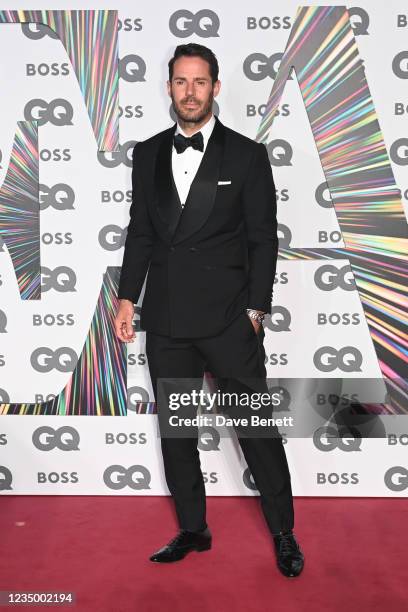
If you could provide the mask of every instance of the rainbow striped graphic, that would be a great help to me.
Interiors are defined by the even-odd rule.
[[[38,132],[36,122],[18,122],[9,164],[4,182],[0,190],[0,236],[6,245],[10,255],[16,275],[19,290],[22,299],[41,299],[40,254],[39,180]]]
[[[344,6],[305,7],[299,8],[256,138],[260,142],[266,143],[291,69],[295,70],[316,144],[346,248],[310,249],[280,248],[279,257],[285,260],[341,259],[350,261],[351,267],[379,364],[389,396],[389,402],[381,407],[384,414],[408,414],[408,297],[407,293],[408,265],[408,228],[401,200],[400,190],[397,188],[347,10]]]
[[[113,151],[118,149],[119,142],[118,73],[118,12],[113,10],[14,10],[8,11],[2,10],[0,14],[0,23],[39,23],[50,27],[59,37],[66,50],[79,84],[98,146],[99,151]]]

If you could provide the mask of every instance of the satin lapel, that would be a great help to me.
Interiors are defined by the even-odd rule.
[[[158,151],[155,167],[154,179],[155,191],[155,196],[153,205],[159,216],[161,223],[161,232],[164,239],[169,242],[174,232],[179,220],[182,209],[172,172],[172,156],[173,136],[177,126],[176,122],[163,138]]]
[[[191,185],[187,199],[172,240],[174,244],[184,240],[192,234],[196,232],[203,226],[211,212],[214,205],[217,189],[224,149],[225,129],[222,123],[215,117],[216,121],[208,142],[198,170]]]

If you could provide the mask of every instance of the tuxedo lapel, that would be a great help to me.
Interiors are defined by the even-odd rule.
[[[224,149],[225,129],[222,123],[215,117],[216,121],[197,172],[192,182],[185,205],[183,209],[179,198],[172,171],[172,153],[173,137],[177,124],[172,127],[162,140],[158,153],[155,170],[156,208],[163,224],[163,232],[167,240],[174,244],[186,239],[201,228],[210,214],[214,204]]]

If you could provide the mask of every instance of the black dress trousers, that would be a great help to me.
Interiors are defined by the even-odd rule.
[[[157,402],[158,388],[162,379],[174,379],[198,381],[197,390],[201,389],[205,369],[209,370],[217,380],[217,386],[220,391],[242,389],[253,380],[257,388],[267,392],[263,326],[257,333],[244,309],[220,334],[201,338],[175,338],[146,331],[146,352],[154,395]],[[196,532],[206,527],[206,504],[205,487],[200,462],[197,427],[188,437],[168,436],[162,425],[171,413],[160,400],[158,404],[161,445],[166,481],[173,498],[180,528]],[[241,435],[237,432],[240,446],[260,496],[261,507],[271,534],[294,528],[294,513],[290,474],[282,438],[275,427],[274,436],[257,437]],[[229,417],[234,413],[226,409]]]

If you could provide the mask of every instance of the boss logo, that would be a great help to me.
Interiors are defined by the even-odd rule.
[[[264,30],[271,29],[275,30],[286,29],[290,29],[291,23],[289,16],[279,17],[281,16],[276,16],[272,18],[266,16],[258,17],[260,18],[247,16],[247,29],[249,30],[260,29]]]
[[[134,353],[128,352],[128,366],[139,366],[146,365],[147,362],[145,353],[140,353],[136,354]],[[144,333],[144,330],[141,330],[140,325],[140,319],[136,318],[134,321],[134,328],[135,332],[139,332]]]
[[[356,347],[350,346],[345,346],[338,350],[330,346],[325,346],[318,349],[313,356],[313,361],[315,366],[319,371],[326,372],[333,372],[334,370],[339,369],[344,372],[360,372],[362,363],[362,354]]]
[[[266,111],[267,105],[263,104],[256,106],[253,104],[246,104],[246,117],[252,117],[259,116],[263,117]],[[290,115],[290,108],[289,104],[283,104],[277,109],[276,116],[286,117]]]
[[[54,244],[55,245],[65,245],[72,244],[73,240],[72,239],[72,235],[69,231],[63,234],[61,232],[57,232],[54,234],[48,232],[41,235],[41,239],[42,243],[46,245]]]
[[[138,55],[134,54],[130,54],[125,56],[119,60],[119,68],[118,66],[119,77],[126,81],[131,82],[145,82],[146,64],[142,57]]]
[[[143,107],[142,105],[130,106],[132,105],[126,105],[125,107],[119,106],[119,118],[130,119],[136,118],[140,118],[144,116]]]
[[[104,482],[107,487],[114,490],[119,490],[128,487],[134,490],[141,490],[150,489],[151,476],[149,471],[144,465],[133,465],[127,468],[121,465],[111,465],[104,471],[103,478]]]
[[[75,194],[72,188],[68,184],[62,183],[58,183],[51,187],[44,184],[39,184],[39,188],[40,210],[45,210],[50,207],[60,211],[74,209]]]
[[[49,327],[56,326],[74,326],[75,322],[73,313],[61,314],[54,315],[50,313],[46,314],[41,313],[37,313],[32,315],[33,326],[45,326]]]
[[[63,63],[59,64],[55,62],[51,64],[43,63],[37,65],[30,63],[26,64],[26,76],[66,76],[70,74],[69,65],[68,63]]]
[[[319,472],[316,475],[316,483],[323,485],[327,484],[338,485],[345,485],[350,484],[354,485],[359,483],[359,477],[358,473],[350,473],[344,472],[339,474],[334,472],[326,474],[327,473]]]
[[[132,192],[133,191],[129,190],[125,192],[120,190],[116,190],[112,192],[105,190],[101,191],[101,203],[110,203],[112,202],[117,203],[121,203],[125,202],[130,204],[132,200]]]
[[[116,225],[113,224],[102,227],[98,234],[98,239],[99,243],[105,250],[110,251],[115,251],[121,248],[125,243],[127,232],[127,228],[121,228]]]
[[[48,102],[40,98],[29,100],[24,108],[24,117],[26,121],[37,121],[37,126],[42,126],[49,122],[50,123],[56,126],[64,126],[73,125],[72,121],[73,117],[73,107],[68,101],[62,98],[58,98]]]
[[[79,476],[77,472],[72,472],[70,473],[65,471],[60,473],[56,472],[52,472],[48,473],[44,472],[37,472],[37,482],[40,484],[75,484],[79,482]]]
[[[132,156],[133,150],[136,144],[136,141],[132,140],[120,145],[118,151],[107,152],[103,151],[97,151],[97,158],[100,164],[105,167],[109,168],[113,168],[117,167],[122,164],[128,167],[132,167]]]
[[[78,430],[69,426],[62,426],[56,429],[50,426],[42,426],[33,431],[32,437],[33,444],[38,450],[45,451],[50,451],[56,448],[62,451],[80,451],[79,446],[80,436]]]
[[[141,445],[146,444],[147,440],[147,434],[143,432],[139,433],[134,432],[128,433],[121,432],[117,433],[107,432],[105,434],[105,444],[108,445],[118,444],[119,445],[127,445],[125,444],[133,445],[137,444]]]
[[[73,349],[69,347],[63,347],[53,350],[51,348],[43,346],[44,347],[39,347],[33,351],[30,357],[30,362],[34,370],[43,373],[48,373],[54,369],[60,372],[72,372],[75,368],[78,359],[77,355]]]
[[[213,471],[213,472],[208,473],[204,471],[202,472],[203,476],[203,480],[205,484],[213,484],[218,482],[218,473]]]
[[[313,435],[313,442],[315,447],[319,450],[325,452],[329,452],[338,449],[344,452],[361,452],[362,439],[358,431],[354,428],[347,429],[343,428],[338,429],[331,427],[323,427],[316,430]]]
[[[206,451],[216,451],[220,450],[219,446],[220,442],[220,435],[217,429],[210,426],[199,427],[198,446],[199,450]]]
[[[323,291],[331,291],[339,288],[345,291],[352,291],[356,290],[356,286],[353,273],[349,264],[347,264],[339,268],[331,264],[324,264],[315,271],[314,278],[314,282],[317,288]]]
[[[344,326],[355,325],[360,325],[360,317],[359,313],[323,313],[319,312],[317,315],[317,325],[334,325],[332,326],[340,325]]]
[[[70,148],[62,149],[57,148],[52,150],[46,149],[40,149],[40,159],[42,162],[55,161],[55,162],[62,161],[71,161],[71,152]]]
[[[387,438],[388,445],[404,445],[404,446],[408,445],[408,434],[403,434],[399,435],[393,434],[389,434],[388,433]]]
[[[65,266],[59,266],[53,269],[43,266],[41,266],[41,294],[52,289],[62,293],[72,292],[76,291],[76,275],[72,268]]]
[[[170,16],[169,23],[170,32],[175,36],[181,38],[186,38],[194,34],[202,38],[219,37],[218,31],[220,26],[220,21],[218,16],[214,11],[207,9],[199,10],[196,14],[186,9],[179,9]]]
[[[254,81],[260,81],[268,77],[275,79],[277,75],[278,70],[275,65],[282,60],[283,53],[279,52],[268,56],[262,53],[253,53],[246,57],[243,64],[243,72],[248,79]],[[288,80],[293,80],[289,74]]]
[[[141,31],[143,28],[142,23],[142,19],[140,18],[130,19],[132,18],[125,18],[123,19],[119,19],[118,22],[118,31],[126,32],[133,31]]]

